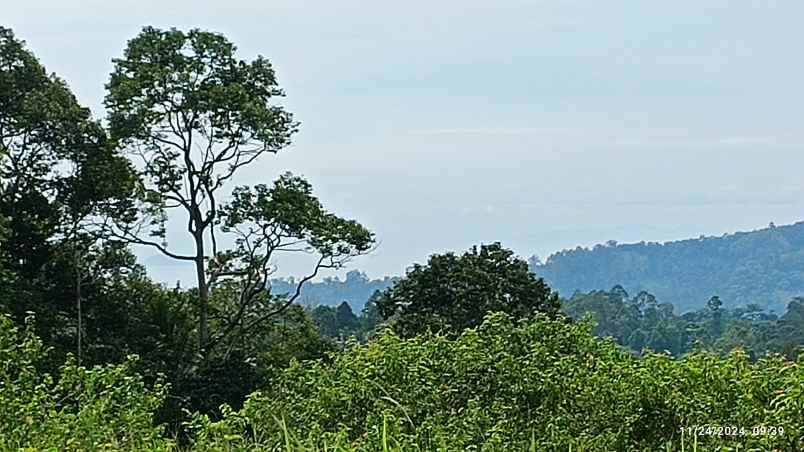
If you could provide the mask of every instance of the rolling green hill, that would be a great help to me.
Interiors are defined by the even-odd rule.
[[[774,226],[754,231],[662,243],[644,242],[629,244],[608,243],[590,248],[578,248],[555,253],[544,262],[532,266],[532,270],[544,279],[565,298],[576,292],[608,288],[620,284],[630,293],[648,291],[662,301],[671,303],[683,312],[702,307],[711,296],[718,295],[727,307],[743,306],[751,303],[781,312],[792,297],[804,295],[804,221],[792,225]]]

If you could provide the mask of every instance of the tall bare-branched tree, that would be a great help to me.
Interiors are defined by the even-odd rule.
[[[123,58],[115,60],[106,98],[111,136],[136,157],[141,179],[141,221],[128,225],[114,225],[108,229],[115,237],[154,248],[168,257],[194,264],[198,291],[198,349],[203,355],[235,330],[247,331],[292,303],[304,282],[314,277],[321,268],[339,267],[352,256],[369,251],[374,236],[356,222],[344,220],[326,212],[312,195],[309,184],[298,178],[286,175],[270,187],[263,185],[235,189],[232,204],[224,208],[221,201],[233,192],[229,185],[239,170],[266,154],[274,154],[287,147],[298,127],[291,114],[275,102],[285,94],[278,86],[272,65],[262,56],[249,62],[235,58],[235,46],[222,35],[196,30],[185,32],[174,29],[166,31],[148,27],[129,42]],[[301,281],[296,294],[277,306],[266,290],[267,277],[275,270],[272,259],[281,251],[313,251],[319,256],[312,272]],[[165,219],[171,211],[183,212],[194,252],[183,254],[167,246]],[[210,333],[210,294],[217,284],[237,285],[238,293],[230,308],[215,313],[215,334]],[[222,233],[234,236],[235,248],[230,250],[219,250]]]

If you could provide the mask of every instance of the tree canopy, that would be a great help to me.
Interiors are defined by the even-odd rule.
[[[0,255],[4,256],[6,269],[16,276],[8,287],[14,301],[7,309],[20,321],[29,310],[40,313],[40,332],[47,337],[61,336],[65,342],[77,341],[79,362],[81,358],[81,341],[84,335],[81,285],[92,277],[85,272],[94,264],[85,261],[87,256],[104,254],[104,239],[90,223],[92,218],[111,217],[124,224],[132,219],[131,193],[134,187],[134,175],[128,160],[114,147],[100,123],[92,118],[88,109],[80,105],[64,81],[48,73],[37,59],[9,29],[0,27],[0,217],[4,219]],[[74,333],[66,333],[64,329],[74,329]]]
[[[111,137],[138,158],[141,187],[140,220],[134,224],[114,225],[107,233],[128,243],[150,246],[170,258],[194,264],[198,291],[198,351],[205,356],[235,330],[244,334],[269,317],[276,315],[298,297],[298,289],[286,302],[268,307],[269,295],[265,293],[269,276],[275,271],[274,260],[281,253],[307,251],[319,254],[309,274],[302,278],[297,289],[324,268],[338,268],[349,258],[368,251],[374,236],[355,221],[345,220],[323,210],[307,181],[286,173],[271,185],[261,184],[251,187],[229,187],[239,170],[266,154],[274,154],[287,147],[298,125],[278,101],[285,93],[279,88],[273,66],[262,55],[249,62],[236,58],[236,47],[220,34],[195,29],[187,32],[147,27],[127,45],[123,58],[117,59],[108,84],[107,104]],[[165,243],[167,214],[175,210],[186,216],[186,230],[194,251],[184,254]],[[219,283],[240,288],[230,301],[234,308],[217,312],[231,316],[217,323],[218,331],[210,332],[210,295]],[[224,233],[233,235],[234,250],[219,249]],[[224,206],[222,196],[233,198]]]
[[[504,312],[519,318],[527,318],[539,312],[554,316],[558,315],[559,303],[558,297],[543,280],[537,278],[529,271],[527,262],[514,256],[512,251],[504,248],[498,243],[473,248],[459,256],[452,253],[431,255],[426,265],[415,264],[399,282],[379,294],[374,301],[383,319],[391,320],[395,331],[404,336],[415,335],[426,331],[452,333],[458,333],[466,328],[478,325],[488,312]]]

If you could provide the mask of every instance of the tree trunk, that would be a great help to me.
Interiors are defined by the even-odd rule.
[[[205,269],[204,254],[203,231],[195,234],[196,252],[195,262],[196,266],[197,282],[199,294],[199,341],[198,346],[200,355],[206,357],[205,348],[208,342],[208,308],[209,294]]]
[[[80,269],[80,255],[76,243],[76,239],[74,238],[73,246],[75,274],[75,291],[77,310],[77,362],[79,366],[82,364],[83,351],[82,346],[82,334],[83,330],[82,313],[82,277]]]

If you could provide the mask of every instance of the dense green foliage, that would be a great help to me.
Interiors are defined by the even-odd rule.
[[[390,288],[380,293],[373,301],[383,319],[390,320],[396,332],[404,337],[428,332],[460,333],[463,329],[478,325],[487,312],[505,312],[519,318],[526,318],[539,312],[554,316],[558,313],[559,304],[558,297],[542,280],[535,277],[529,270],[526,262],[515,257],[513,252],[496,243],[473,248],[460,256],[450,253],[430,256],[427,265],[415,264],[407,273],[405,277]]]
[[[786,362],[780,357],[770,357],[753,364],[740,351],[723,358],[705,351],[676,360],[667,355],[648,354],[639,360],[610,341],[593,338],[587,324],[548,320],[544,317],[518,323],[503,314],[494,314],[477,328],[468,330],[456,339],[428,336],[404,339],[386,332],[378,340],[335,357],[333,364],[292,365],[277,384],[251,397],[241,412],[230,414],[224,422],[206,430],[218,432],[218,442],[228,434],[232,448],[269,448],[285,443],[285,429],[295,432],[298,440],[321,447],[346,442],[354,450],[381,450],[383,442],[400,445],[402,450],[542,450],[664,450],[679,450],[682,440],[691,451],[694,439],[682,435],[681,428],[702,425],[755,427],[772,426],[784,428],[784,436],[763,435],[734,438],[698,437],[699,445],[786,450],[804,447],[804,415],[801,404],[804,399],[804,362]]]
[[[249,65],[233,58],[234,46],[220,35],[197,31],[187,33],[147,28],[129,44],[125,58],[117,60],[109,87],[110,131],[105,130],[77,101],[63,81],[50,75],[12,31],[0,27],[0,286],[0,309],[21,326],[29,313],[35,313],[37,334],[52,349],[43,362],[43,370],[55,374],[71,352],[86,366],[122,363],[130,353],[140,355],[142,376],[152,384],[163,373],[171,391],[157,416],[177,432],[187,410],[216,414],[222,402],[238,407],[248,393],[266,384],[271,375],[294,359],[318,358],[333,348],[301,308],[290,307],[296,296],[273,295],[265,289],[268,276],[273,273],[277,254],[303,246],[318,253],[318,262],[297,289],[321,268],[338,267],[342,261],[368,250],[374,236],[356,222],[326,212],[305,180],[286,174],[270,186],[240,187],[229,204],[215,201],[214,194],[241,166],[286,145],[295,126],[286,112],[268,102],[280,95],[269,63],[260,57]],[[189,260],[201,266],[201,279],[197,288],[171,290],[149,280],[128,246],[149,245],[178,257],[152,238],[164,234],[160,213],[177,206],[187,209],[201,245]],[[233,229],[233,248],[217,249],[214,233]],[[205,160],[195,161],[199,144],[206,146]],[[136,165],[123,157],[123,150],[128,150]]]
[[[629,292],[636,293],[644,290],[684,311],[700,308],[700,302],[709,298],[713,294],[718,294],[727,308],[754,304],[781,312],[789,299],[804,294],[804,281],[801,277],[804,267],[804,222],[792,225],[775,227],[749,232],[664,243],[617,244],[613,242],[590,249],[578,248],[557,253],[549,257],[544,264],[534,265],[532,269],[563,296],[571,296],[577,289],[584,292],[608,288],[620,284]]]
[[[124,251],[112,244],[101,243],[87,219],[92,216],[111,215],[123,224],[131,219],[129,195],[134,187],[133,173],[129,163],[108,140],[105,131],[76,100],[64,81],[48,73],[35,57],[9,29],[0,27],[0,218],[4,218],[0,253],[6,270],[16,277],[6,279],[5,295],[15,303],[2,305],[20,324],[29,311],[39,311],[37,326],[40,334],[61,348],[79,344],[85,333],[84,316],[93,317],[92,306],[86,306],[87,313],[81,312],[82,286],[90,286],[98,279],[104,279],[127,265]],[[85,291],[93,291],[95,287],[84,287]],[[79,345],[78,361],[83,357]]]
[[[658,351],[667,351],[677,356],[689,350],[690,340],[687,334],[687,323],[674,313],[672,304],[659,302],[650,294],[643,292],[632,298],[628,298],[628,294],[618,285],[609,292],[595,291],[585,294],[577,293],[571,298],[562,303],[562,310],[575,319],[579,319],[590,313],[597,324],[592,332],[599,337],[612,337],[620,344],[638,352],[646,348]]]
[[[374,302],[370,301],[365,306],[360,315],[356,315],[349,304],[345,301],[336,307],[321,305],[309,310],[310,316],[317,326],[321,334],[330,338],[341,340],[352,337],[364,341],[372,335],[383,321]]]
[[[71,356],[53,376],[40,370],[46,361],[47,349],[33,333],[32,325],[23,329],[16,327],[8,317],[0,316],[0,447],[5,450],[35,446],[37,450],[156,450],[168,446],[163,430],[154,426],[154,412],[165,399],[165,388],[159,384],[149,389],[134,370],[137,366],[136,358],[129,358],[121,364],[90,368],[78,367]]]
[[[388,330],[367,345],[356,345],[326,361],[292,364],[269,386],[251,396],[241,411],[224,408],[221,422],[199,414],[186,422],[193,439],[183,448],[195,450],[377,451],[400,450],[679,450],[682,446],[692,450],[797,450],[804,446],[804,361],[791,362],[774,355],[753,363],[740,350],[724,357],[701,350],[680,359],[651,352],[638,359],[611,342],[590,335],[591,324],[558,321],[541,316],[516,322],[504,313],[489,315],[482,324],[455,337],[425,335],[403,340]],[[177,445],[163,436],[162,428],[154,425],[153,412],[166,397],[163,386],[149,387],[133,371],[136,361],[86,370],[69,359],[54,379],[38,369],[46,350],[30,329],[20,330],[4,317],[0,321],[1,382],[0,439],[4,447],[71,450],[175,450]],[[687,429],[698,427],[740,427],[736,435],[691,434]]]

